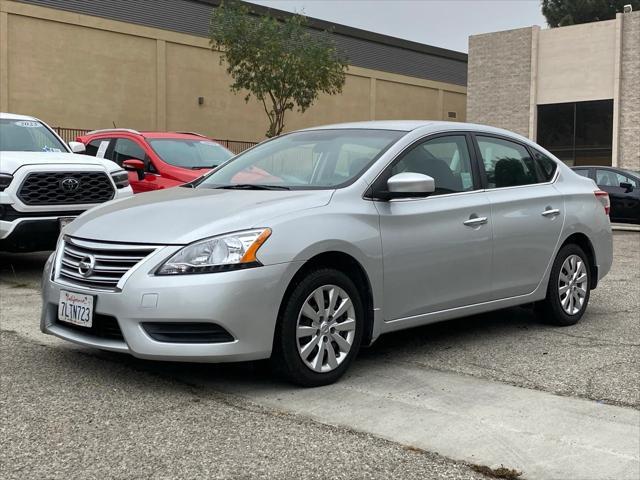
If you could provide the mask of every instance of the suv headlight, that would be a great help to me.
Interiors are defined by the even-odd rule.
[[[0,191],[3,191],[9,186],[13,179],[13,176],[10,174],[0,173]]]
[[[120,170],[115,172],[111,173],[111,176],[117,188],[120,189],[124,188],[128,186],[129,186],[128,172],[127,172],[123,170]]]
[[[271,233],[270,228],[262,228],[233,233],[214,237],[199,241],[186,246],[177,252],[156,270],[155,275],[170,275],[208,273],[255,267],[263,265],[256,259],[256,253],[263,243],[267,240]]]

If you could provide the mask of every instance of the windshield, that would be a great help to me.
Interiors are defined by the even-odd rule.
[[[383,130],[361,129],[338,129],[328,130],[303,131],[285,135],[264,143],[238,156],[209,175],[199,184],[197,188],[221,188],[238,185],[248,188],[255,186],[268,186],[273,188],[304,189],[336,188],[349,183],[358,177],[392,144],[407,132]]]
[[[164,162],[178,167],[195,169],[202,168],[212,168],[221,164],[232,157],[233,153],[215,142],[207,140],[183,139],[166,139],[149,139],[148,141],[152,148]]]
[[[48,152],[66,152],[68,151],[64,144],[46,127],[40,121],[30,120],[0,119],[0,151]]]

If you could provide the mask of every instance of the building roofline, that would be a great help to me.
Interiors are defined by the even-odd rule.
[[[468,61],[468,54],[461,52],[424,44],[417,42],[353,27],[311,17],[304,15],[307,19],[309,27],[318,30],[329,30],[336,34],[377,43],[396,47],[467,63]],[[242,1],[252,12],[258,15],[264,15],[268,13],[279,19],[283,19],[291,17],[294,13],[260,5]],[[221,0],[195,0],[196,2],[217,6],[221,3]]]

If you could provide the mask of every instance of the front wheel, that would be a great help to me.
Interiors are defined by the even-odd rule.
[[[275,370],[294,383],[308,387],[326,385],[334,382],[343,375],[358,352],[362,336],[364,320],[364,311],[359,292],[351,279],[342,272],[331,269],[319,269],[309,273],[296,284],[284,304],[276,333],[272,363]]]
[[[538,311],[542,321],[559,326],[567,326],[576,324],[584,314],[590,297],[591,273],[591,267],[588,257],[578,245],[570,244],[561,248],[554,262],[549,279],[546,298],[538,304]]]

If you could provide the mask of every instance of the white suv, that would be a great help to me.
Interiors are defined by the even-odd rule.
[[[106,201],[132,195],[127,173],[112,161],[78,154],[84,152],[84,145],[73,142],[69,146],[45,123],[32,117],[4,113],[0,113],[0,251],[28,251],[49,250],[54,248],[61,229],[74,218],[90,208]]]

